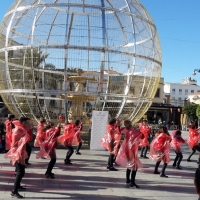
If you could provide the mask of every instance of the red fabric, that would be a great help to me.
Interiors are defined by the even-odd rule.
[[[42,157],[47,158],[56,158],[57,139],[60,134],[60,127],[56,128],[58,129],[54,128],[51,128],[46,131],[46,137],[45,141],[41,144],[40,149],[40,150],[36,155],[36,157],[37,159]]]
[[[6,128],[6,150],[10,150],[12,141],[12,122],[10,120],[6,120],[4,123]]]
[[[80,136],[83,125],[82,127],[82,122],[79,126],[75,126],[74,129],[75,135],[74,133],[74,138],[73,142],[76,146],[77,145],[81,142],[82,142],[82,140]]]
[[[149,133],[151,132],[151,128],[149,127],[147,127],[149,126],[145,124],[141,124],[140,127],[140,132],[143,133],[144,137],[141,141],[139,145],[139,146],[144,147],[149,146],[149,140],[148,142]]]
[[[19,122],[13,121],[14,126],[15,124],[15,129],[14,127],[12,135],[12,140],[11,149],[5,154],[5,158],[7,158],[11,159],[11,161],[12,165],[14,165],[16,161],[17,162],[23,165],[25,165],[25,159],[29,157],[28,156],[26,150],[26,144],[30,139],[30,137],[26,130],[23,128]]]
[[[114,125],[112,125],[108,124],[106,129],[107,129],[106,135],[102,138],[101,143],[101,145],[111,153],[115,155],[116,156],[118,152],[118,148],[120,143],[121,135],[120,131],[118,126]]]
[[[188,139],[187,143],[188,143],[190,149],[191,149],[195,146],[198,146],[199,145],[198,141],[200,140],[200,135],[197,131],[197,129],[193,129],[189,128],[189,132]]]
[[[58,120],[60,121],[64,121],[65,120],[65,116],[63,115],[59,115]]]
[[[156,138],[154,138],[150,145],[150,158],[154,161],[159,161],[163,160],[164,163],[169,163],[170,161],[169,152],[170,154],[170,147],[171,137],[168,135],[164,133],[160,133]]]
[[[28,142],[31,142],[33,138],[33,131],[34,130],[30,129],[28,130],[27,131],[27,132],[29,136],[29,138],[30,138]]]
[[[129,130],[125,129],[125,138],[120,148],[116,158],[116,163],[126,168],[128,168],[132,170],[136,170],[140,167],[142,167],[142,163],[140,161],[138,157],[138,149],[139,143],[142,137],[143,137],[142,133],[132,128]]]
[[[185,141],[181,136],[176,136],[176,131],[172,132],[172,140],[170,144],[173,150],[174,148],[175,152],[179,153],[182,152],[181,147],[182,144],[186,142]]]
[[[72,146],[72,144],[74,137],[75,131],[72,124],[65,124],[63,127],[64,131],[63,135],[59,136],[58,139],[58,140],[62,145],[67,146]]]
[[[39,123],[37,127],[37,135],[34,142],[34,146],[36,147],[40,147],[40,145],[44,142],[46,135],[47,134],[43,131],[44,127],[44,123]]]

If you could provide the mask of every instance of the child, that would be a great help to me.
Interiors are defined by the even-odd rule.
[[[81,155],[81,153],[79,151],[82,145],[82,140],[80,136],[83,126],[81,121],[80,120],[76,120],[74,125],[75,125],[74,129],[75,133],[74,138],[74,143],[77,145],[76,152],[77,155]]]
[[[149,144],[149,140],[148,142],[149,135],[151,131],[151,127],[148,126],[148,122],[147,120],[143,120],[143,122],[140,126],[139,128],[141,133],[143,133],[144,137],[141,141],[139,145],[139,146],[143,148],[141,148],[141,153],[140,157],[143,158],[148,159],[148,157],[146,155],[148,150]]]
[[[188,142],[189,147],[192,151],[192,152],[189,156],[187,160],[187,162],[190,162],[191,160],[191,158],[196,151],[200,152],[200,143],[199,145],[200,136],[199,131],[198,133],[199,128],[196,129],[195,123],[192,121],[189,126],[189,132],[188,139],[187,144]],[[198,161],[199,162],[200,160],[200,156]]]
[[[171,146],[174,150],[176,154],[176,156],[174,160],[173,167],[175,167],[177,169],[181,170],[182,168],[181,169],[180,164],[181,162],[183,157],[181,147],[182,144],[186,142],[185,141],[181,136],[181,131],[179,130],[174,130],[176,131],[172,132],[172,137]]]
[[[64,133],[62,135],[58,137],[58,141],[64,146],[68,149],[66,156],[66,159],[64,161],[65,164],[68,165],[72,164],[70,159],[72,155],[74,152],[72,145],[72,144],[74,137],[75,130],[74,129],[74,125],[71,123],[67,123],[63,125]]]
[[[138,157],[138,146],[140,141],[143,137],[143,134],[132,127],[132,124],[130,120],[125,120],[124,123],[125,128],[121,131],[125,134],[125,138],[121,146],[116,158],[116,163],[122,166],[127,168],[126,173],[126,183],[129,184],[130,182],[130,187],[134,187],[139,188],[139,187],[135,182],[136,173],[138,168],[138,167],[142,166],[142,165]],[[130,176],[131,174],[131,178],[130,180]]]
[[[113,167],[113,165],[114,159],[118,152],[118,145],[120,141],[120,138],[118,137],[116,137],[116,135],[120,135],[120,131],[118,125],[119,122],[114,118],[112,120],[111,118],[108,124],[107,123],[106,131],[107,129],[106,135],[102,138],[101,143],[102,146],[109,151],[110,155],[109,154],[107,169],[109,169],[109,171],[117,171],[117,169]]]
[[[53,172],[52,174],[52,170],[56,162],[56,153],[57,143],[57,139],[60,134],[60,132],[61,128],[59,124],[56,129],[54,126],[54,124],[53,122],[49,122],[46,128],[46,139],[41,145],[40,152],[37,153],[36,156],[37,159],[42,157],[46,158],[50,158],[51,159],[48,165],[45,175],[46,178],[55,179],[54,174]]]
[[[155,170],[154,169],[154,174],[160,174],[160,177],[164,177],[166,178],[169,177],[165,175],[165,170],[167,166],[167,165],[170,161],[169,155],[170,151],[170,146],[171,138],[169,135],[168,131],[166,127],[160,127],[158,131],[155,138],[153,140],[150,145],[150,158],[154,161],[156,161]],[[161,173],[159,171],[158,173],[158,168],[161,162],[162,160],[164,163]]]

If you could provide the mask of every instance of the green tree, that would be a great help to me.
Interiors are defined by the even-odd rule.
[[[197,111],[198,104],[189,104],[185,106],[182,108],[182,113],[187,115],[190,119],[190,120],[197,121],[198,119],[196,111]]]
[[[200,106],[199,104],[196,110],[196,115],[199,119],[200,117]]]

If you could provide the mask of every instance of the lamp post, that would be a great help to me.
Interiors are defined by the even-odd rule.
[[[197,71],[198,72],[200,73],[200,69],[194,69],[193,73],[191,74],[194,76],[195,76]]]

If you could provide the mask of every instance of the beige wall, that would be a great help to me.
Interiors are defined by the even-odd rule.
[[[154,103],[163,103],[164,97],[164,78],[160,78],[158,89],[159,89],[159,97],[154,97],[153,102]]]

